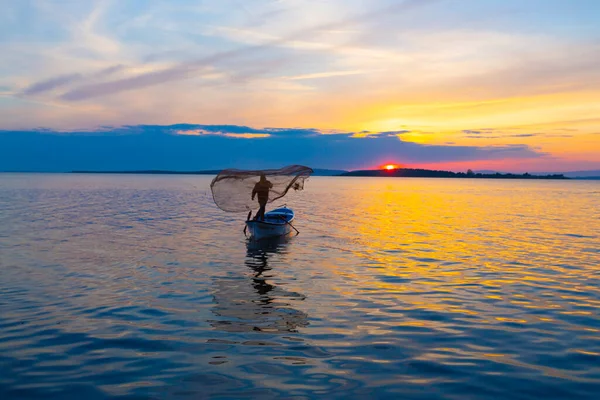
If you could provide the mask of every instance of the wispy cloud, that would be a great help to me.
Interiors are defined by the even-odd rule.
[[[523,128],[513,128],[512,131],[506,131],[502,129],[491,129],[476,130],[463,130],[462,132],[465,138],[474,139],[489,139],[512,138],[519,138],[542,137],[546,138],[563,137],[573,137],[573,134],[558,134],[550,132],[535,132],[515,133],[514,130],[523,130]]]
[[[218,62],[240,57],[246,54],[262,51],[281,45],[294,45],[298,40],[318,34],[324,30],[339,29],[354,24],[363,23],[368,20],[403,11],[407,12],[413,8],[426,6],[439,0],[407,0],[403,2],[334,22],[317,25],[310,28],[300,30],[282,37],[268,37],[263,43],[240,47],[230,50],[220,52],[201,58],[163,69],[140,74],[136,76],[93,84],[84,84],[65,93],[60,98],[66,101],[79,101],[101,96],[167,83],[174,80],[186,79],[196,76],[200,69]],[[104,8],[97,8],[82,25],[78,28],[90,43],[97,43],[98,47],[106,51],[116,52],[119,46],[106,37],[96,34],[93,29]]]
[[[307,128],[278,128],[274,127],[254,128],[248,126],[232,125],[209,125],[187,124],[178,124],[167,126],[161,126],[155,127],[162,131],[167,132],[172,132],[179,135],[189,135],[193,136],[204,135],[212,135],[239,138],[262,138],[274,136],[281,137],[303,137],[305,138],[328,134],[338,134],[338,133],[350,135],[352,133],[334,130],[323,130]],[[153,128],[150,126],[141,125],[136,128],[144,129]]]
[[[245,132],[247,133],[230,132],[214,131],[203,129],[189,129],[187,130],[176,130],[175,133],[179,135],[191,136],[210,135],[229,137],[233,138],[246,139],[256,139],[267,138],[271,136],[269,133],[253,133]]]
[[[76,73],[61,76],[38,82],[30,86],[23,91],[23,95],[34,95],[46,92],[60,87],[65,86],[78,81],[82,79],[82,74]]]
[[[325,78],[346,76],[353,75],[357,75],[366,73],[369,71],[357,70],[352,71],[334,71],[315,73],[298,75],[294,76],[285,77],[282,79],[293,80],[299,80],[320,79]]]
[[[540,134],[532,133],[526,133],[522,134],[517,134],[509,135],[509,137],[534,137],[539,135]]]
[[[102,69],[94,74],[95,77],[105,77],[109,76],[126,69],[126,66],[122,64],[118,64]]]

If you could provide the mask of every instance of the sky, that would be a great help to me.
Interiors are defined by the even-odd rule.
[[[600,67],[600,2],[593,0],[184,0],[172,1],[0,0],[0,171],[32,170],[57,171],[80,169],[168,169],[255,168],[302,164],[317,168],[360,169],[391,163],[409,167],[456,170],[478,169],[519,172],[587,170],[600,168]]]

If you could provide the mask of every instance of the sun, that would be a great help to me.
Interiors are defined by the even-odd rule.
[[[399,168],[399,166],[394,164],[387,164],[383,166],[383,170],[384,169],[389,171],[394,170]]]

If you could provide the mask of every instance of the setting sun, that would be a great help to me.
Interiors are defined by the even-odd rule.
[[[394,164],[386,164],[383,168],[383,169],[388,170],[393,170],[399,168],[399,166]]]

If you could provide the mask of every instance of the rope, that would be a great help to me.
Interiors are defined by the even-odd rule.
[[[287,222],[285,223],[289,225],[297,232],[297,234],[301,233],[290,223],[292,222],[287,221],[284,216],[279,216],[279,217],[285,221],[283,222]]]

